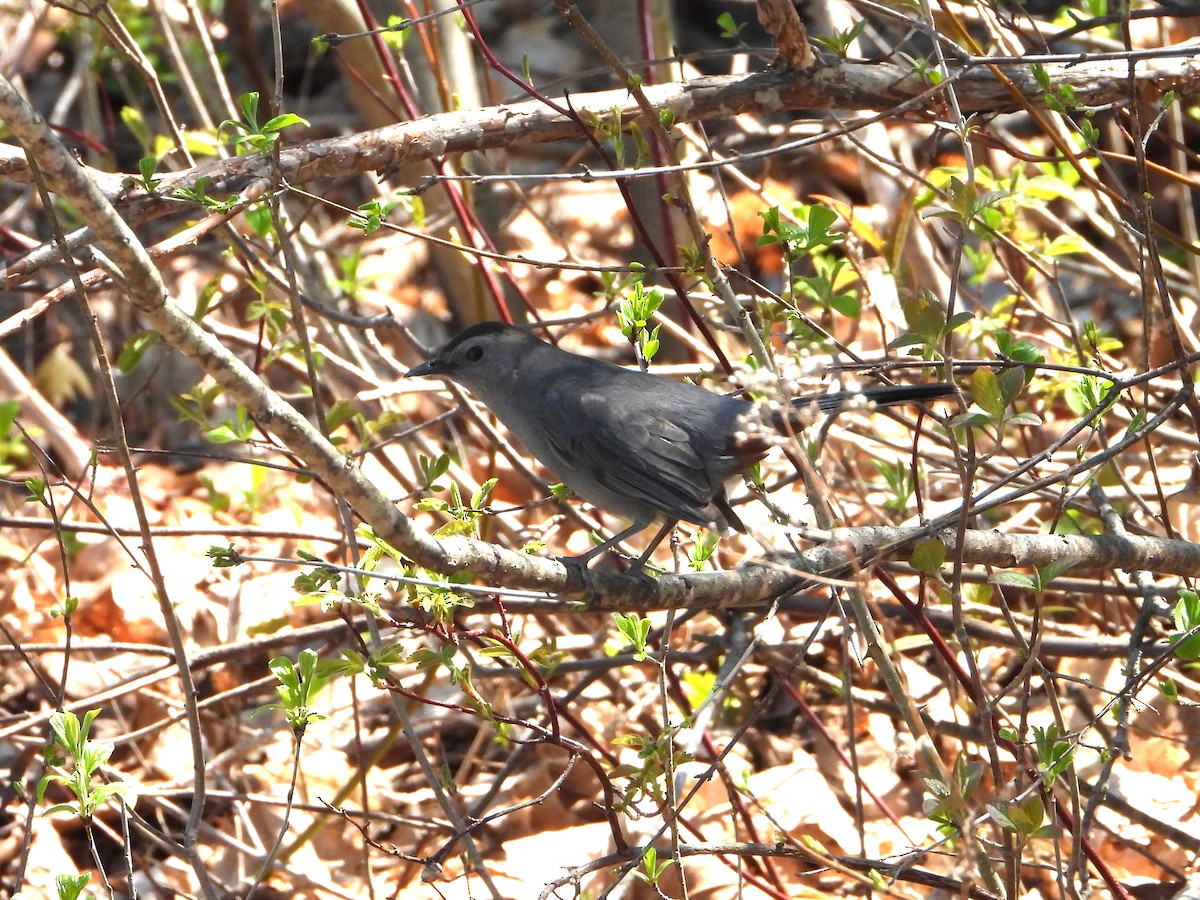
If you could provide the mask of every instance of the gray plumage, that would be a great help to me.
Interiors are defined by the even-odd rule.
[[[633,534],[661,518],[714,527],[727,526],[746,530],[726,501],[726,482],[764,457],[772,444],[755,424],[757,410],[748,400],[716,394],[698,386],[632,370],[562,350],[517,327],[491,322],[469,327],[450,340],[433,358],[407,372],[409,376],[443,376],[469,389],[543,463],[574,492],[602,509],[628,518],[634,524],[621,535]],[[857,398],[872,403],[914,402],[954,393],[953,384],[872,387],[866,390],[795,398],[791,411],[768,416],[768,424],[780,429],[785,418],[797,431],[818,412],[830,412]]]

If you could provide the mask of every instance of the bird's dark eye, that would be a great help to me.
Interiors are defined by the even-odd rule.
[[[471,362],[477,362],[483,357],[484,351],[482,347],[478,345],[475,345],[468,348],[465,354],[467,360]]]

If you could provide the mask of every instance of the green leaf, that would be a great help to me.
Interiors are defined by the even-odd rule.
[[[946,320],[944,308],[928,292],[922,291],[919,295],[901,303],[902,312],[910,329],[929,343],[936,343],[942,335]]]
[[[1037,584],[1034,578],[1026,574],[1010,570],[1000,570],[992,573],[987,579],[990,583],[1032,590],[1036,589]]]
[[[971,378],[971,391],[975,404],[995,419],[1000,419],[1003,415],[1006,405],[997,377],[992,370],[986,368],[976,369]]]
[[[729,12],[723,12],[718,16],[716,21],[720,31],[720,38],[728,40],[735,40],[739,38],[742,30],[746,25],[743,23],[737,23]]]
[[[287,113],[276,116],[263,125],[262,129],[263,133],[281,130],[291,125],[301,125],[308,126],[311,124],[307,120],[295,114],[290,113]]]
[[[127,374],[137,368],[148,350],[156,344],[160,338],[157,331],[140,331],[127,340],[116,358],[116,367]]]
[[[943,543],[935,539],[918,541],[914,546],[909,562],[916,570],[929,575],[934,575],[939,571],[946,559],[946,549]]]

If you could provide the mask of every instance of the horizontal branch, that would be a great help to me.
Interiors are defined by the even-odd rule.
[[[1174,576],[1200,576],[1200,543],[1141,536],[1006,534],[985,530],[967,530],[959,543],[956,530],[915,527],[864,527],[835,529],[828,541],[801,553],[748,564],[729,571],[659,578],[649,586],[627,576],[597,575],[592,578],[597,595],[588,606],[589,611],[643,611],[668,608],[722,608],[758,606],[813,583],[847,579],[877,559],[900,552],[922,539],[935,539],[945,547],[947,560],[961,559],[964,564],[1019,569],[1042,569],[1052,563],[1075,558],[1079,570],[1118,569]]]
[[[775,69],[741,75],[707,77],[641,88],[653,108],[679,122],[724,118],[743,113],[773,113],[802,109],[852,109],[918,113],[936,118],[943,105],[942,94],[953,89],[962,112],[1004,113],[1046,106],[1046,97],[1068,87],[1080,109],[1130,102],[1153,102],[1172,90],[1182,102],[1200,98],[1200,60],[1167,50],[1132,63],[1119,54],[1097,60],[1083,56],[1041,64],[1050,85],[1044,89],[1033,75],[1031,61],[973,60],[951,70],[942,85],[935,86],[911,68],[887,63],[819,64],[803,72]],[[296,185],[368,172],[389,173],[406,164],[455,154],[581,137],[577,118],[593,122],[619,115],[625,124],[642,121],[644,113],[626,90],[608,90],[551,99],[526,101],[430,115],[375,130],[304,143],[281,151],[278,174],[284,182]],[[136,186],[138,177],[87,169],[92,180],[131,224],[196,207],[170,195],[178,188],[194,188],[199,178],[210,178],[206,191],[214,199],[237,195],[249,200],[262,196],[278,182],[269,160],[258,153],[208,163],[183,172],[163,174],[153,195]],[[32,179],[24,155],[18,147],[0,145],[0,176],[27,183]],[[18,262],[9,278],[17,278],[22,268]]]

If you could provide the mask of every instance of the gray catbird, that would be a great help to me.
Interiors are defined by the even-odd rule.
[[[443,376],[469,389],[542,462],[574,492],[601,508],[632,520],[631,526],[604,544],[577,558],[583,564],[610,546],[664,518],[668,522],[636,565],[640,565],[675,522],[747,530],[726,500],[726,482],[762,459],[773,445],[765,428],[790,433],[802,429],[821,413],[834,411],[857,399],[872,405],[917,402],[952,394],[956,386],[945,383],[873,387],[863,390],[794,398],[786,410],[765,413],[749,400],[716,394],[701,387],[635,371],[559,349],[523,329],[489,321],[469,327],[450,340],[432,359],[411,369],[406,376]]]

